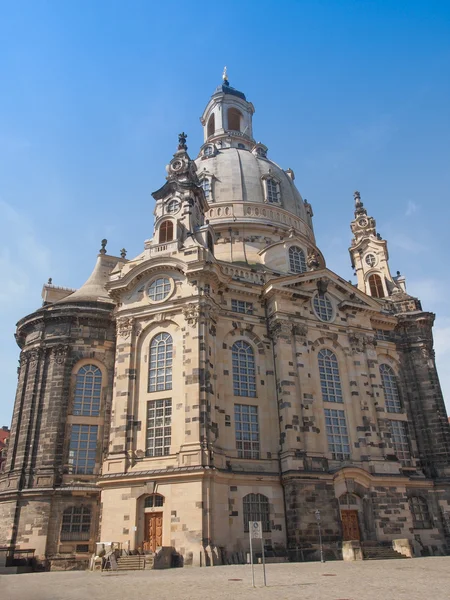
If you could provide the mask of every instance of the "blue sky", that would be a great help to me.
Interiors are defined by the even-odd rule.
[[[423,308],[437,313],[435,340],[441,380],[450,408],[450,278],[447,261],[450,257],[449,215],[450,185],[450,3],[446,1],[300,1],[156,2],[1,0],[0,7],[0,363],[1,386],[0,425],[10,423],[15,391],[18,350],[13,337],[17,319],[41,306],[41,286],[51,276],[55,285],[78,287],[88,278],[104,236],[112,255],[125,246],[131,257],[141,252],[144,240],[152,236],[153,200],[150,194],[164,183],[166,165],[175,150],[179,131],[187,131],[190,155],[195,157],[203,138],[199,118],[227,64],[231,84],[246,93],[255,106],[254,136],[269,147],[269,156],[283,167],[294,169],[299,190],[313,205],[316,236],[330,268],[349,280],[352,276],[348,253],[354,189],[358,189],[381,234],[389,243],[391,270],[405,273],[409,292],[422,298]]]

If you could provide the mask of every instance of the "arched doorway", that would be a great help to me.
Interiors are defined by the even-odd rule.
[[[159,494],[153,494],[146,497],[144,501],[144,537],[142,546],[144,551],[151,551],[155,552],[157,548],[163,546],[163,517],[164,497]]]
[[[352,494],[347,492],[339,497],[339,501],[342,525],[343,536],[342,537],[343,541],[357,541],[361,540],[360,517],[360,513],[362,513],[361,499],[356,494]]]

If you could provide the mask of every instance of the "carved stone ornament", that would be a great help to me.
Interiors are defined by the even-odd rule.
[[[68,355],[70,350],[70,346],[68,345],[60,344],[52,348],[52,352],[51,356],[55,362],[55,363],[59,365],[64,364]]]
[[[208,304],[204,304],[200,306],[200,312],[201,316],[207,320],[212,320],[216,321],[218,317],[218,311],[216,307]]]
[[[200,309],[199,305],[191,303],[183,307],[183,315],[185,319],[189,325],[194,326],[198,323],[198,321],[200,314]]]
[[[323,294],[327,292],[328,286],[330,282],[330,280],[328,278],[324,277],[317,280],[317,288],[319,292]]]
[[[368,351],[373,351],[377,343],[374,337],[370,337],[365,334],[359,333],[354,333],[349,335],[349,340],[351,348],[353,354],[360,352]]]
[[[307,325],[301,324],[297,324],[293,326],[293,333],[298,337],[306,337],[307,335],[308,329]]]
[[[125,317],[117,320],[117,332],[119,337],[126,339],[132,334],[133,328],[133,318],[129,317]]]
[[[311,250],[308,254],[307,259],[307,266],[310,271],[314,271],[319,269],[320,267],[320,259],[319,255],[315,250]]]
[[[277,319],[270,322],[269,329],[270,335],[274,341],[278,341],[278,339],[283,338],[291,339],[293,330],[293,325],[288,321]]]

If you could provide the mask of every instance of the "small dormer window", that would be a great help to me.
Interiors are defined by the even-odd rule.
[[[266,198],[268,203],[279,204],[280,198],[279,184],[274,178],[270,178],[265,180],[266,188]]]
[[[209,157],[213,155],[214,153],[214,147],[211,145],[209,145],[205,147],[203,151],[203,155],[206,157]]]
[[[260,147],[259,146],[256,150],[256,154],[261,157],[264,158],[266,158],[267,154],[267,152],[264,148]]]
[[[209,178],[204,178],[201,182],[201,186],[203,189],[205,196],[206,199],[209,200],[211,196],[211,182]]]

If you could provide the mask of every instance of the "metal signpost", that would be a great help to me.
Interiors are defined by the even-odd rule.
[[[264,584],[266,586],[265,556],[264,549],[264,542],[262,532],[262,523],[257,521],[250,521],[249,524],[250,551],[251,564],[252,568],[252,586],[255,587],[254,569],[253,558],[253,552],[252,539],[261,539],[262,559],[263,568]]]

